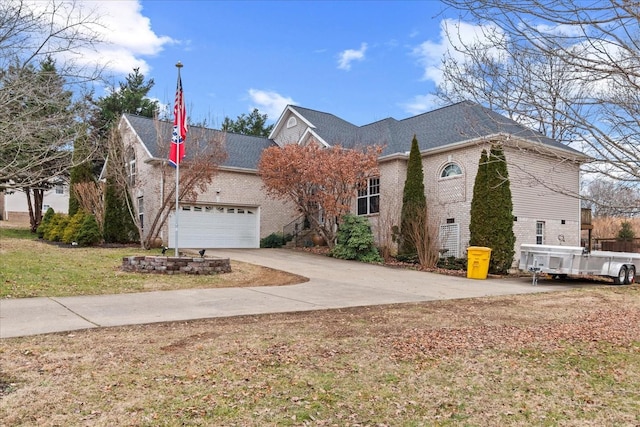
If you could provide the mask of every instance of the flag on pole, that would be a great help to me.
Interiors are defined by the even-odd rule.
[[[174,109],[174,118],[172,138],[169,156],[169,161],[174,167],[178,165],[185,155],[185,148],[184,143],[186,139],[187,129],[186,114],[180,73],[178,70],[178,79],[177,86]]]

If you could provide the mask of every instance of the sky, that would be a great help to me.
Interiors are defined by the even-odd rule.
[[[437,108],[432,92],[440,78],[438,67],[448,44],[443,32],[443,24],[447,18],[457,18],[457,14],[437,1],[234,1],[81,1],[82,5],[96,9],[104,26],[104,37],[109,41],[84,58],[104,61],[107,65],[107,75],[117,84],[135,67],[156,83],[148,96],[172,107],[177,79],[176,62],[182,62],[181,74],[188,117],[193,123],[205,120],[212,127],[219,127],[225,117],[236,118],[257,108],[274,123],[288,103],[333,114],[357,125],[362,125],[389,117],[401,119]]]

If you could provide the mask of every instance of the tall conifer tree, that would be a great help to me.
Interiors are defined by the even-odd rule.
[[[506,274],[513,263],[515,236],[513,229],[513,208],[506,159],[502,147],[496,145],[491,147],[490,152],[482,151],[474,186],[474,190],[471,207],[470,232],[469,246],[488,247],[492,249],[489,269],[491,273]]]
[[[489,208],[489,201],[490,193],[488,185],[488,158],[487,151],[483,149],[479,160],[478,169],[474,183],[470,214],[470,227],[469,225],[470,236],[469,245],[474,246],[487,247],[489,244],[490,227],[489,220],[490,213]]]
[[[489,209],[491,214],[492,233],[490,235],[490,245],[492,252],[490,270],[495,273],[506,274],[511,267],[514,255],[515,235],[513,231],[513,206],[506,160],[502,145],[493,145],[490,151],[489,174],[489,186],[491,193]]]
[[[424,184],[424,176],[421,156],[417,139],[414,134],[407,166],[407,173],[403,193],[403,202],[401,214],[401,225],[402,245],[399,252],[406,254],[412,254],[416,253],[416,242],[414,242],[410,232],[411,224],[417,215],[423,215],[426,208],[426,200]]]

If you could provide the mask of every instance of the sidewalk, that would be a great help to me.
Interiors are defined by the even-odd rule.
[[[548,284],[533,287],[529,279],[498,279],[476,280],[346,261],[307,253],[280,249],[248,249],[227,250],[207,249],[207,256],[223,257],[282,270],[308,277],[309,282],[286,286],[183,290],[111,295],[14,299],[0,300],[0,339],[91,328],[255,314],[290,312],[387,304],[567,290],[577,286]]]

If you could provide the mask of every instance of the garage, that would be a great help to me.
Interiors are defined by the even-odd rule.
[[[258,248],[260,232],[260,207],[242,206],[200,205],[182,205],[179,213],[178,248]],[[169,247],[175,248],[175,211],[169,215]]]

